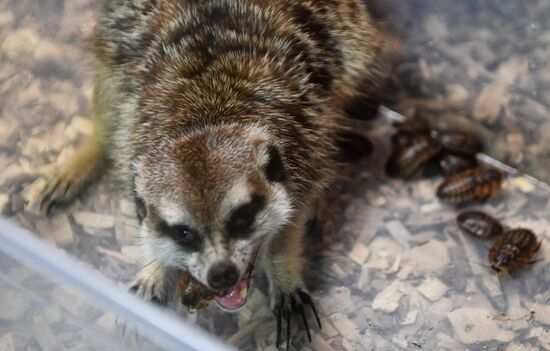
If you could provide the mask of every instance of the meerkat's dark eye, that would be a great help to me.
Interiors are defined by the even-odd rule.
[[[287,180],[287,176],[281,156],[277,147],[271,145],[267,147],[268,161],[264,169],[267,179],[272,182],[283,182]]]
[[[261,209],[264,205],[264,201],[263,197],[259,196],[254,196],[251,202],[248,203],[237,208],[231,215],[227,224],[227,230],[229,234],[233,237],[243,237],[251,233],[253,224],[254,224],[257,214]]]
[[[186,249],[194,251],[198,251],[200,248],[201,241],[198,233],[194,230],[185,225],[170,225],[163,221],[159,224],[159,231],[161,235],[164,235],[169,237],[173,240],[179,245]]]

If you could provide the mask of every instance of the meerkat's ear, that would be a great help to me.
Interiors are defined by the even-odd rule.
[[[254,146],[254,153],[259,166],[264,173],[268,181],[273,182],[283,182],[287,180],[288,176],[278,147],[268,141],[271,139],[264,129],[260,128],[252,128],[248,130],[249,136]]]
[[[288,178],[281,156],[279,151],[277,147],[273,145],[267,145],[266,149],[267,157],[267,161],[264,166],[264,171],[267,178],[270,182],[285,182]]]

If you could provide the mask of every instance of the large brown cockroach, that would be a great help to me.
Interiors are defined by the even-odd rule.
[[[402,121],[393,123],[393,126],[397,128],[399,131],[408,133],[411,135],[423,134],[428,135],[430,132],[430,128],[427,122],[423,119],[418,117],[408,118]]]
[[[538,241],[536,236],[531,230],[523,228],[518,228],[510,230],[503,235],[499,236],[490,250],[488,259],[492,269],[498,272],[504,271],[509,273],[520,268],[525,265],[536,262],[531,260],[534,255],[539,249],[542,241]]]
[[[409,177],[423,165],[440,154],[442,149],[441,144],[436,140],[428,135],[424,135],[420,134],[412,137],[410,144],[396,148],[386,163],[386,171],[389,176],[394,177],[401,177],[405,178]]]
[[[410,145],[414,135],[407,132],[402,131],[398,131],[391,135],[391,137],[392,147],[396,148],[403,147]]]
[[[500,170],[492,168],[484,168],[479,167],[467,170],[445,178],[438,187],[436,195],[443,201],[459,205],[474,201],[482,201],[488,198],[501,188],[504,180],[506,176],[504,172]]]
[[[482,145],[478,137],[470,133],[458,130],[448,131],[442,132],[437,135],[437,138],[443,146],[445,150],[455,154],[458,154],[473,157],[482,150]]]
[[[449,176],[460,172],[465,170],[470,169],[477,167],[477,162],[476,158],[467,156],[457,155],[452,154],[448,153],[444,153],[439,160],[439,166],[445,175]]]
[[[484,212],[476,211],[468,211],[460,213],[457,217],[457,222],[460,229],[469,234],[481,238],[486,239],[503,234],[504,230],[500,222]]]

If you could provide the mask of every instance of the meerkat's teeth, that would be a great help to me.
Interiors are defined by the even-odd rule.
[[[239,294],[241,298],[242,300],[243,298],[243,300],[247,298],[248,290],[248,288],[245,288],[241,290]]]

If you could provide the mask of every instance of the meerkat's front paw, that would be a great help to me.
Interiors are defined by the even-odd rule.
[[[40,211],[41,211],[48,215],[55,209],[66,205],[70,203],[84,186],[83,180],[76,170],[67,168],[63,168],[48,179],[40,198]]]
[[[164,269],[159,266],[159,268],[155,270],[145,268],[140,271],[130,285],[129,290],[145,301],[149,301],[161,305],[166,305],[170,296],[168,284],[164,270]]]
[[[307,334],[309,342],[312,341],[309,323],[309,319],[308,314],[312,314],[315,318],[320,330],[321,328],[321,324],[316,307],[309,293],[300,288],[295,289],[287,292],[279,291],[275,293],[273,311],[277,319],[277,328],[276,347],[278,348],[280,344],[283,319],[286,321],[286,349],[289,349],[291,334],[291,321],[293,317],[302,324]],[[311,313],[307,312],[311,309]]]
[[[78,194],[82,191],[84,187],[94,180],[101,171],[105,160],[103,144],[96,139],[93,135],[76,152],[72,157],[64,163],[60,165],[54,174],[50,176],[44,189],[40,197],[40,209],[48,216],[53,209],[65,206],[75,199]]]

